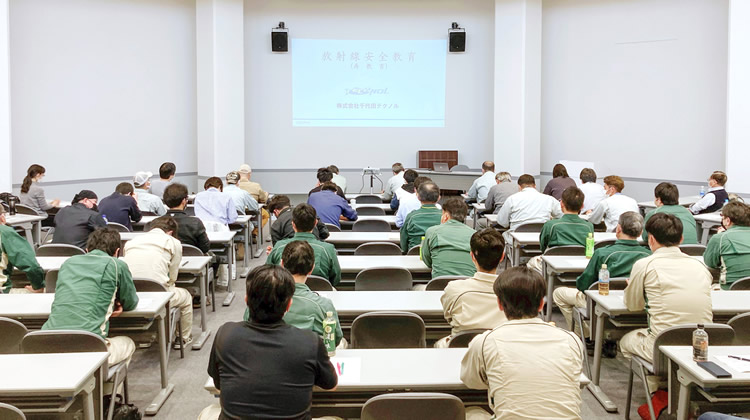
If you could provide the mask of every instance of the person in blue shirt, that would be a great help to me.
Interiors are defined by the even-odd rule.
[[[308,198],[308,202],[316,211],[319,217],[322,222],[340,227],[340,220],[342,216],[347,220],[356,221],[358,217],[356,212],[345,199],[340,197],[336,192],[338,187],[331,181],[321,184],[321,191],[310,194]]]
[[[99,212],[107,222],[111,222],[118,223],[125,226],[132,231],[131,219],[134,222],[138,222],[142,219],[142,214],[138,207],[138,204],[133,185],[127,182],[124,182],[117,185],[114,193],[109,196],[102,199],[98,205]]]
[[[205,223],[210,222],[226,225],[234,222],[237,218],[238,214],[232,197],[228,194],[223,194],[223,184],[221,179],[217,177],[209,177],[204,184],[205,191],[197,193],[194,204],[195,208],[195,215]]]
[[[223,190],[223,192],[231,196],[233,201],[235,204],[237,212],[244,215],[246,211],[255,212],[259,212],[259,204],[251,194],[237,186],[241,175],[236,171],[231,171],[226,176],[226,186]]]

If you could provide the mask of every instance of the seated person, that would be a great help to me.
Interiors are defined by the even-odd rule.
[[[506,242],[511,242],[511,238],[509,232],[515,230],[519,225],[530,223],[544,223],[551,219],[562,217],[562,210],[559,202],[550,196],[542,194],[536,189],[535,180],[533,176],[528,174],[524,174],[518,178],[519,191],[508,198],[500,210],[497,217],[497,223],[501,226],[510,228],[503,234]]]
[[[430,181],[419,184],[417,195],[421,204],[420,208],[411,212],[407,215],[403,225],[400,230],[400,242],[402,250],[405,254],[412,246],[420,245],[427,229],[432,226],[440,225],[443,212],[435,205],[440,197],[440,191],[438,186]]]
[[[654,214],[663,213],[672,214],[679,218],[683,226],[683,244],[698,244],[696,222],[693,216],[689,210],[679,204],[679,191],[676,185],[668,182],[663,182],[658,184],[654,191],[656,208],[645,215],[645,224]],[[643,232],[643,239],[647,241],[648,237],[647,232]]]
[[[396,190],[400,188],[406,182],[404,178],[404,165],[398,162],[392,165],[393,176],[389,178],[384,189],[383,196],[384,200],[391,200],[394,195]]]
[[[174,218],[178,225],[176,237],[184,244],[195,246],[205,253],[209,252],[210,246],[210,242],[203,222],[197,217],[187,215],[185,210],[188,200],[188,191],[185,185],[178,183],[171,183],[164,191],[164,202],[169,208],[168,215]]]
[[[607,232],[614,232],[621,214],[628,211],[640,212],[636,201],[632,198],[622,194],[625,184],[621,177],[613,175],[604,178],[605,190],[607,198],[599,202],[591,212],[588,220],[595,225],[604,221]]]
[[[403,172],[403,176],[402,177],[404,181],[401,185],[395,188],[392,195],[390,205],[391,210],[396,211],[400,208],[400,201],[403,195],[409,195],[416,196],[415,188],[414,182],[419,176],[417,172],[411,169],[410,169]]]
[[[346,178],[339,174],[339,168],[335,165],[331,165],[327,168],[333,173],[332,181],[346,193],[347,187],[347,182]]]
[[[579,177],[580,177],[581,183],[579,188],[585,195],[584,203],[581,212],[584,214],[594,209],[599,202],[606,198],[606,193],[603,186],[596,183],[597,177],[596,172],[591,168],[585,168],[581,170]]]
[[[52,241],[55,244],[70,244],[85,250],[90,234],[98,228],[106,226],[106,223],[98,211],[97,204],[98,199],[96,194],[92,191],[88,190],[82,190],[72,198],[72,204],[61,209],[55,216],[55,229]]]
[[[213,405],[207,408],[200,414],[199,419],[212,419],[289,418],[310,419],[313,385],[325,389],[334,389],[338,379],[321,338],[313,332],[293,327],[284,322],[282,318],[291,305],[295,287],[292,275],[282,267],[263,265],[252,270],[246,280],[246,299],[250,314],[250,322],[226,322],[216,333],[208,364],[208,374],[213,378],[214,386],[221,391],[220,406]]]
[[[588,235],[594,233],[594,228],[591,223],[579,217],[579,213],[584,201],[584,196],[582,191],[575,186],[566,188],[562,193],[561,208],[563,215],[560,219],[555,219],[547,221],[543,226],[540,235],[540,249],[543,254],[548,248],[560,246],[575,245],[585,246]],[[542,274],[542,255],[532,257],[526,265]]]
[[[0,205],[0,292],[5,294],[26,293],[32,292],[37,293],[43,293],[45,286],[45,274],[43,270],[39,265],[36,259],[34,250],[28,241],[17,233],[14,228],[6,225],[6,218],[4,206]],[[15,267],[25,273],[27,278],[31,284],[24,287],[13,287],[11,279]]]
[[[260,208],[258,203],[251,194],[237,186],[240,176],[238,172],[233,171],[226,174],[226,181],[227,185],[222,191],[231,197],[235,205],[237,213],[245,215],[247,211],[254,212],[258,212]]]
[[[491,161],[485,161],[482,165],[482,175],[473,182],[467,194],[469,202],[483,202],[487,197],[490,188],[496,184],[495,179],[495,164]]]
[[[295,289],[292,304],[283,317],[284,322],[295,327],[312,331],[322,338],[324,334],[323,328],[323,321],[327,316],[327,312],[332,312],[337,325],[335,333],[336,345],[346,349],[346,340],[343,340],[345,346],[340,346],[343,338],[343,334],[336,309],[330,299],[321,296],[317,293],[310,290],[306,283],[307,278],[312,274],[315,264],[315,254],[309,242],[298,240],[287,244],[282,253],[281,265],[292,274],[295,284]],[[249,308],[245,309],[244,321],[250,321]]]
[[[183,345],[188,348],[192,341],[192,329],[193,319],[192,296],[186,289],[177,287],[175,285],[182,260],[182,244],[175,237],[178,229],[178,225],[174,218],[169,216],[162,216],[150,223],[151,229],[146,233],[138,235],[125,243],[123,261],[126,262],[133,277],[155,280],[168,287],[169,291],[174,293],[170,300],[170,306],[180,308]]]
[[[251,176],[252,172],[251,167],[247,164],[242,164],[238,171],[240,175],[240,180],[237,185],[240,188],[251,194],[257,203],[266,203],[270,194],[263,190],[261,185],[259,183],[251,181]],[[266,209],[261,208],[261,220],[262,226],[266,225],[270,219],[270,215]],[[252,234],[257,234],[257,226]]]
[[[394,201],[396,206],[396,220],[395,224],[398,228],[402,227],[408,214],[413,211],[418,209],[421,207],[421,203],[417,195],[417,191],[420,185],[425,182],[433,182],[429,177],[417,176],[411,184],[407,183],[397,193],[391,204],[392,209]],[[407,170],[406,178],[409,179],[409,175]]]
[[[150,193],[159,197],[163,197],[164,191],[169,184],[173,182],[176,172],[176,167],[174,163],[170,162],[165,162],[159,167],[159,172],[160,178],[151,182]]]
[[[485,201],[485,207],[486,211],[496,214],[498,213],[505,202],[510,196],[518,192],[518,186],[512,182],[511,174],[508,172],[498,172],[495,177],[496,185],[491,186]]]
[[[296,206],[292,211],[292,226],[296,234],[291,238],[279,240],[273,247],[269,247],[269,254],[265,263],[277,265],[281,263],[282,256],[284,249],[289,242],[301,240],[308,242],[313,249],[315,256],[315,262],[312,274],[325,278],[334,286],[338,285],[341,280],[341,271],[338,260],[336,250],[333,244],[318,240],[311,232],[315,228],[317,220],[316,210],[310,205],[302,203]]]
[[[620,349],[627,360],[636,355],[650,362],[653,360],[655,340],[659,333],[670,327],[685,324],[697,323],[709,324],[713,319],[711,296],[712,276],[704,264],[700,261],[681,252],[679,246],[682,240],[683,227],[680,219],[671,214],[660,213],[651,217],[644,227],[649,234],[648,242],[653,254],[634,263],[628,285],[624,292],[624,302],[629,311],[642,311],[647,308],[648,327],[631,331],[621,338]],[[661,385],[656,376],[647,376],[649,391],[655,393],[652,399],[657,418],[667,404],[666,391],[655,392]],[[645,404],[639,409],[639,413],[649,412]]]
[[[87,244],[87,254],[70,257],[62,265],[59,271],[50,315],[41,330],[74,330],[87,331],[100,336],[108,342],[109,366],[125,361],[129,362],[135,350],[135,343],[127,336],[108,337],[109,325],[109,318],[118,316],[124,311],[131,311],[135,309],[139,301],[128,265],[119,259],[121,242],[119,232],[114,229],[105,227],[96,230],[91,236]]]
[[[750,276],[750,206],[740,202],[732,201],[724,206],[721,211],[722,223],[723,228],[709,240],[703,257],[707,266],[721,269],[720,284],[722,289],[728,290],[733,283],[742,278]]]
[[[312,195],[314,193],[322,191],[322,187],[324,183],[331,182],[332,184],[333,174],[330,169],[326,167],[327,168],[319,168],[317,172],[317,177],[318,181],[315,188],[309,191],[308,196]],[[335,188],[336,186],[335,193],[343,199],[346,200],[346,197],[344,191],[334,183]]]
[[[345,199],[336,194],[337,186],[329,181],[321,185],[322,190],[318,192],[308,195],[308,204],[314,207],[322,222],[341,227],[340,220],[356,221],[358,218],[357,212],[349,204]]]
[[[445,319],[452,326],[451,335],[442,339],[435,343],[435,347],[441,348],[448,347],[452,336],[462,331],[477,329],[492,329],[507,321],[503,312],[497,309],[497,298],[494,293],[493,286],[497,276],[496,272],[503,257],[504,242],[501,234],[494,229],[488,228],[472,234],[470,257],[476,270],[472,278],[452,281],[447,284],[441,297],[441,301]]]
[[[223,225],[227,225],[234,222],[237,218],[237,210],[231,196],[223,193],[223,184],[220,178],[216,177],[210,177],[205,181],[204,186],[205,191],[201,192],[196,195],[194,204],[195,208],[195,215],[205,223],[211,223]]]
[[[422,258],[425,264],[432,269],[432,278],[448,275],[461,276],[472,276],[475,272],[475,266],[471,258],[471,240],[476,231],[464,223],[468,210],[466,203],[459,197],[450,197],[443,203],[440,224],[428,228],[425,232],[425,239],[422,245]]]
[[[276,221],[270,227],[272,242],[273,246],[280,240],[293,237],[295,233],[292,224],[292,212],[291,203],[289,197],[285,195],[276,195],[267,202],[266,209],[276,217]],[[316,239],[321,240],[325,240],[330,235],[327,227],[318,217],[316,225],[312,232]]]
[[[694,214],[712,213],[720,210],[725,203],[729,198],[727,193],[724,187],[727,181],[727,175],[721,171],[715,171],[710,176],[708,180],[709,188],[708,192],[697,202],[690,206],[689,210]]]
[[[48,202],[45,196],[44,190],[40,185],[42,178],[45,176],[46,170],[43,166],[36,164],[32,164],[27,170],[27,174],[24,178],[20,190],[20,203],[32,209],[42,216],[46,216],[48,211],[54,213],[54,209],[58,207],[60,203],[59,198]]]
[[[582,369],[583,348],[579,339],[573,334],[545,322],[538,316],[543,307],[546,290],[546,281],[536,272],[525,267],[513,267],[500,274],[494,284],[494,291],[498,298],[498,306],[508,319],[505,323],[472,339],[461,365],[461,380],[468,387],[474,389],[488,389],[489,404],[497,420],[513,419],[581,419],[581,403],[580,376]],[[483,409],[472,408],[467,411],[467,418],[482,418]],[[483,418],[490,418],[489,412]]]
[[[137,199],[135,195],[133,186],[129,183],[124,182],[117,185],[114,193],[109,196],[102,199],[98,206],[99,212],[104,220],[108,222],[112,222],[120,224],[132,231],[131,219],[134,223],[141,220],[142,214],[138,207]]]
[[[559,163],[554,166],[552,171],[553,177],[546,185],[543,193],[552,196],[559,201],[562,197],[562,193],[568,188],[577,186],[574,180],[568,176],[566,167],[562,164]]]
[[[137,172],[134,177],[133,182],[135,189],[135,197],[137,201],[139,210],[142,212],[147,212],[152,213],[158,216],[162,216],[166,214],[166,207],[163,202],[161,196],[157,196],[149,192],[151,184],[150,179],[153,174],[150,172]]]

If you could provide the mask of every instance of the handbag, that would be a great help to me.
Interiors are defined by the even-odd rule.
[[[114,411],[112,416],[113,420],[142,420],[142,415],[134,404],[124,403],[122,395],[118,394],[115,397]],[[110,395],[104,395],[104,404],[105,410],[104,417],[107,418],[109,414],[110,403],[112,396]]]

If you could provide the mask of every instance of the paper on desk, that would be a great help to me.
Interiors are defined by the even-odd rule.
[[[341,385],[361,383],[361,358],[357,357],[334,357],[330,359],[338,376],[338,383]]]
[[[728,367],[733,371],[743,373],[750,373],[750,362],[734,359],[727,356],[716,356],[717,360]],[[736,355],[746,359],[750,359],[750,355]]]

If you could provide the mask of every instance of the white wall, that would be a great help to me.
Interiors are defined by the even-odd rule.
[[[747,158],[750,153],[750,117],[750,53],[750,27],[748,23],[750,19],[750,3],[746,0],[731,0],[730,12],[729,53],[729,64],[728,81],[729,91],[727,108],[727,172],[729,177],[728,188],[732,191],[750,193],[750,167],[747,163]]]
[[[164,160],[175,161],[179,173],[196,173],[196,35],[195,2],[183,0],[11,0],[10,17],[11,91],[13,151],[13,183],[19,185],[29,164],[38,162],[47,168],[48,196],[78,188],[77,181],[105,177],[131,177],[137,170],[149,170],[156,173]]]

